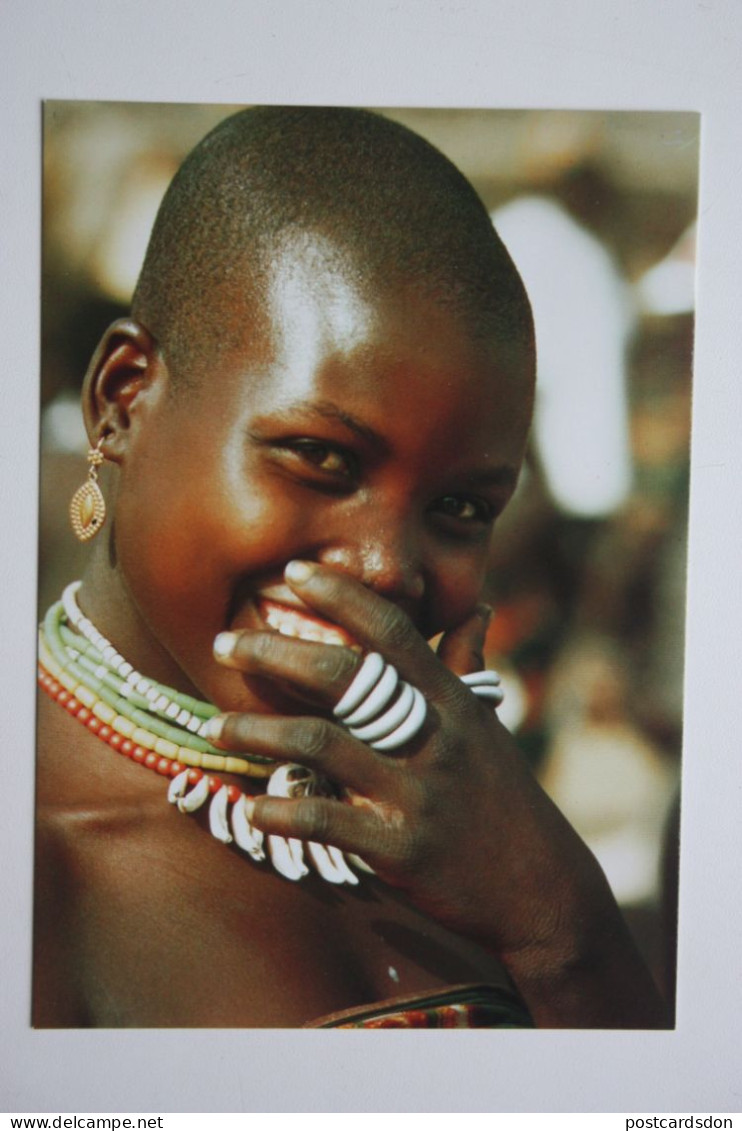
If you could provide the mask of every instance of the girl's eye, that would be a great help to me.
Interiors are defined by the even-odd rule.
[[[354,468],[349,455],[335,447],[312,440],[300,440],[291,445],[293,450],[314,467],[327,474],[349,478],[354,474]]]
[[[492,522],[495,516],[495,508],[485,499],[463,496],[450,495],[441,498],[435,505],[435,509],[441,514],[447,517],[461,522],[473,524],[488,524]]]

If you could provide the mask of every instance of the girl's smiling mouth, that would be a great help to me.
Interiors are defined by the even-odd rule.
[[[277,585],[265,590],[257,596],[256,606],[261,619],[267,627],[283,635],[317,643],[347,647],[360,651],[359,646],[352,636],[344,629],[317,617],[296,596],[287,586]]]

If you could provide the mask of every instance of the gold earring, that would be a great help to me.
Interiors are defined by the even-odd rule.
[[[103,463],[105,458],[101,450],[104,438],[101,437],[96,446],[88,451],[87,459],[89,463],[88,477],[84,484],[75,492],[70,504],[70,519],[73,530],[78,539],[83,542],[92,539],[104,524],[106,512],[105,502],[98,483],[98,467]]]

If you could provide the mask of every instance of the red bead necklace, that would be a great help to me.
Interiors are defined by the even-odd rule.
[[[113,749],[137,763],[165,777],[174,778],[187,768],[179,762],[163,757],[131,741],[103,722],[39,664],[38,683],[48,695],[89,730]],[[199,768],[189,768],[188,773],[188,785],[196,785],[205,776],[209,777],[209,793],[216,794],[224,784],[221,779],[211,774],[206,775]],[[251,800],[253,795],[245,794],[234,785],[228,785],[228,801],[234,803],[244,796]]]

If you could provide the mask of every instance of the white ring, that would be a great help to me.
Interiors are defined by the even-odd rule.
[[[370,744],[372,748],[383,751],[396,749],[417,734],[424,722],[427,712],[427,701],[417,689],[401,680],[395,667],[383,660],[379,653],[369,653],[334,710],[335,715],[355,738]]]
[[[496,707],[504,701],[504,693],[502,689],[496,686],[484,685],[470,687],[470,690],[479,698],[492,700]]]
[[[461,681],[470,686],[474,685],[479,686],[492,685],[499,686],[501,682],[501,677],[497,672],[490,670],[482,670],[460,676]]]
[[[395,703],[379,718],[362,727],[350,727],[350,733],[361,741],[374,741],[385,737],[398,727],[407,717],[412,707],[414,697],[412,686],[402,681],[400,693]]]
[[[343,719],[343,723],[348,727],[360,726],[370,722],[384,710],[391,701],[397,689],[399,682],[399,676],[393,665],[387,664],[383,674],[371,691],[357,709]]]
[[[427,703],[419,689],[412,687],[414,701],[411,711],[402,724],[386,737],[371,743],[372,748],[378,751],[387,751],[395,749],[407,742],[418,733],[424,723],[427,711]]]
[[[335,716],[342,719],[356,709],[378,681],[385,667],[385,662],[379,653],[368,653],[354,678],[334,709]]]

